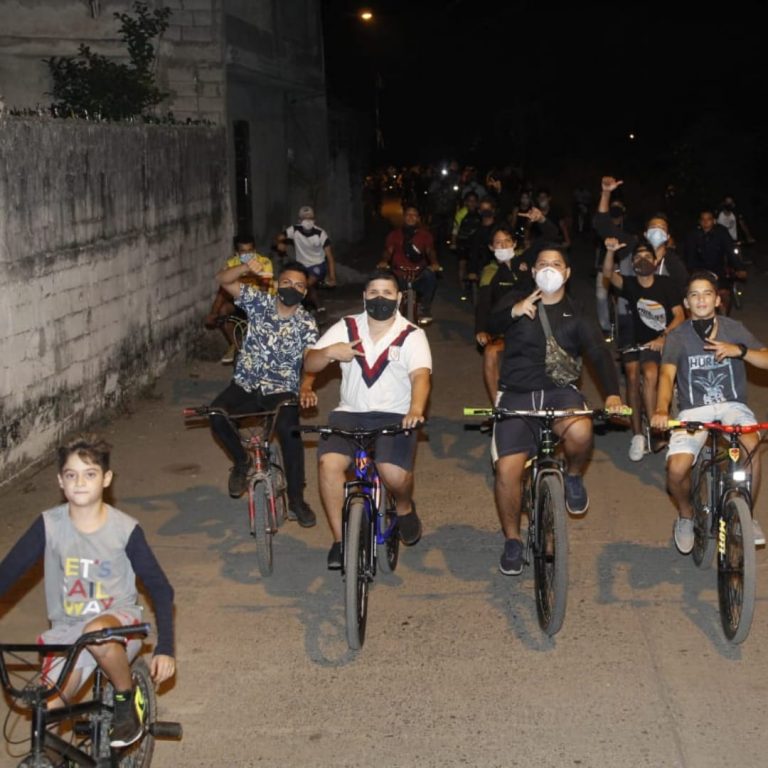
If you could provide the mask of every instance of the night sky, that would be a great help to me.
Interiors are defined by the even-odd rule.
[[[676,3],[637,3],[579,2],[556,10],[553,4],[520,0],[502,4],[472,0],[393,0],[365,5],[344,0],[327,0],[323,3],[328,90],[331,100],[372,113],[377,73],[380,77],[381,124],[386,148],[373,161],[426,162],[452,157],[486,167],[511,163],[530,173],[558,173],[566,166],[574,173],[591,173],[599,167],[617,174],[654,174],[692,188],[722,192],[725,186],[758,199],[763,192],[756,189],[766,167],[766,126],[763,120],[768,73],[762,3],[728,3],[718,15],[693,11],[672,18]],[[376,20],[367,26],[355,15],[363,6],[372,9]]]

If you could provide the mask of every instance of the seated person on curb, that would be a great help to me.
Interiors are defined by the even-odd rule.
[[[407,428],[412,428],[423,422],[430,390],[431,354],[425,332],[407,321],[397,310],[402,296],[395,276],[390,270],[377,270],[368,278],[363,293],[364,313],[344,318],[332,326],[307,353],[305,368],[310,374],[319,372],[332,362],[340,361],[342,375],[340,404],[330,415],[328,424],[344,429],[357,427],[372,428],[398,423]],[[421,536],[421,526],[413,499],[413,467],[418,433],[413,432],[379,437],[375,445],[376,462],[383,483],[395,498],[401,539],[405,545],[415,544]],[[349,442],[336,435],[319,442],[318,451],[320,492],[333,537],[327,563],[330,569],[342,568],[341,551],[343,484],[355,451]]]
[[[114,476],[109,468],[110,446],[95,435],[80,435],[58,448],[59,485],[67,502],[43,512],[14,546],[0,565],[0,595],[4,595],[36,563],[44,557],[44,580],[48,616],[52,627],[37,639],[40,644],[71,644],[87,632],[142,623],[142,608],[138,603],[136,580],[137,575],[149,593],[156,615],[158,639],[150,667],[153,680],[157,685],[175,674],[173,627],[173,590],[147,542],[138,521],[103,502],[102,496]],[[123,639],[86,646],[79,656],[74,669],[58,695],[47,704],[51,709],[70,703],[98,665],[108,677],[115,690],[113,723],[109,736],[112,748],[126,747],[143,735],[145,709],[140,689],[133,684],[128,654]],[[63,662],[62,657],[44,659],[43,675],[51,684],[55,683]]]
[[[221,360],[221,364],[229,364],[233,363],[237,351],[233,331],[233,325],[230,321],[220,324],[220,319],[234,314],[245,317],[244,313],[235,307],[232,298],[223,288],[219,287],[210,310],[204,321],[205,327],[211,330],[219,327],[228,344],[228,348]],[[254,238],[250,235],[242,235],[235,238],[235,254],[226,261],[226,267],[233,267],[257,259],[260,265],[258,275],[253,273],[248,281],[268,292],[272,290],[273,267],[270,259],[256,252]]]
[[[434,240],[429,230],[421,225],[420,215],[416,206],[409,205],[404,210],[404,226],[390,232],[385,241],[385,252],[378,266],[382,269],[392,269],[401,290],[405,288],[407,280],[404,268],[421,268],[421,272],[413,282],[419,303],[419,324],[426,325],[432,322],[431,306],[437,287],[437,274],[440,270],[434,246]]]
[[[655,410],[659,365],[667,334],[684,321],[685,317],[678,291],[668,276],[656,274],[658,258],[652,246],[643,239],[639,239],[632,252],[632,267],[635,276],[624,276],[615,268],[614,254],[626,245],[615,238],[609,238],[605,240],[606,253],[602,268],[603,275],[627,302],[633,325],[634,345],[649,347],[635,352],[628,352],[623,355],[627,384],[627,398],[632,411],[631,419],[633,435],[629,450],[629,458],[633,461],[641,461],[645,453],[646,438],[643,433],[641,419],[643,405],[649,420]]]
[[[297,262],[287,262],[281,268],[277,283],[277,296],[266,294],[245,283],[243,279],[260,268],[259,262],[255,261],[225,269],[217,274],[217,280],[247,315],[248,328],[241,352],[238,357],[232,383],[210,404],[232,415],[273,410],[283,401],[298,398],[302,408],[316,405],[316,396],[306,380],[300,389],[300,379],[306,351],[318,338],[317,321],[300,305],[307,292],[308,279],[306,269]],[[296,432],[299,422],[298,408],[289,406],[279,410],[275,428],[284,455],[289,511],[302,527],[312,527],[316,522],[314,513],[304,500],[304,452],[301,436]],[[234,461],[229,480],[229,494],[237,498],[246,491],[251,462],[238,433],[223,416],[212,416],[210,420],[212,431]]]
[[[475,340],[483,350],[483,371],[486,388],[492,403],[496,401],[499,373],[499,359],[504,347],[503,336],[494,337],[486,331],[488,316],[493,306],[507,293],[512,290],[526,290],[532,286],[528,264],[516,256],[516,243],[510,225],[500,225],[493,231],[489,247],[495,256],[495,261],[484,268],[480,277],[475,318]]]
[[[545,361],[547,336],[540,313],[545,310],[552,334],[560,347],[575,360],[583,350],[593,363],[606,393],[605,408],[616,411],[622,407],[614,364],[599,327],[566,293],[565,284],[570,275],[567,255],[561,246],[554,244],[541,248],[533,266],[533,275],[537,288],[529,294],[513,291],[504,296],[489,317],[488,328],[490,333],[503,333],[505,346],[502,361],[497,406],[509,409],[584,408],[584,398],[576,387],[577,376],[558,376],[558,384],[548,375]],[[492,456],[495,463],[495,498],[499,517],[506,541],[500,561],[500,571],[507,575],[517,575],[522,572],[523,552],[520,530],[522,479],[526,461],[536,453],[538,424],[514,417],[495,423],[492,445]],[[592,422],[589,417],[557,419],[554,429],[560,438],[568,469],[564,477],[567,510],[573,515],[583,515],[590,502],[581,476],[590,458],[592,443]]]
[[[299,209],[298,216],[300,221],[298,226],[291,225],[276,237],[276,250],[283,257],[287,256],[289,244],[294,246],[294,258],[307,269],[308,277],[307,295],[304,304],[308,309],[320,310],[317,289],[319,282],[333,288],[336,284],[336,268],[330,238],[327,232],[316,225],[314,209],[306,204]]]
[[[691,317],[668,335],[663,351],[656,408],[651,423],[654,428],[666,430],[675,381],[677,385],[680,408],[677,418],[684,421],[720,421],[724,424],[754,424],[757,420],[746,404],[747,387],[745,361],[760,369],[768,369],[768,349],[761,343],[738,321],[716,314],[720,301],[716,276],[707,270],[692,273],[684,301]],[[691,469],[706,441],[707,431],[701,430],[692,434],[684,430],[673,430],[667,455],[667,478],[669,491],[678,509],[678,516],[674,528],[675,543],[681,554],[689,554],[694,546],[693,513],[691,502]],[[751,464],[753,508],[759,491],[760,457],[756,454]],[[760,442],[759,434],[743,434],[739,439],[747,453],[755,450]],[[755,544],[765,545],[765,537],[759,524],[755,519]]]

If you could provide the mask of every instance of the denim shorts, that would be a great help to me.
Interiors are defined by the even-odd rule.
[[[730,401],[681,410],[676,418],[682,421],[695,421],[708,422],[719,421],[727,425],[744,425],[757,423],[753,413],[747,405],[736,401]],[[682,429],[677,429],[672,431],[666,457],[680,453],[692,454],[694,464],[709,435],[706,430],[699,430],[692,433]]]

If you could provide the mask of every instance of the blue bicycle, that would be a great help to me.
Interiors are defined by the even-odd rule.
[[[362,647],[365,637],[369,585],[375,577],[378,566],[383,572],[392,573],[397,566],[399,554],[398,520],[393,496],[383,487],[375,465],[374,448],[376,438],[380,435],[392,435],[412,431],[397,424],[371,429],[342,429],[330,426],[303,426],[300,431],[318,433],[324,438],[337,434],[355,445],[354,465],[355,479],[345,483],[345,494],[342,519],[342,574],[345,579],[345,608],[347,643],[355,651]]]

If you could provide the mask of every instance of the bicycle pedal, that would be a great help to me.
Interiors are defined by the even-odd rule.
[[[87,737],[91,735],[92,725],[91,721],[85,720],[79,720],[74,723],[72,729],[76,736],[83,737]]]

